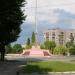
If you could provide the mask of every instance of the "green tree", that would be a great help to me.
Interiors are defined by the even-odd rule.
[[[72,45],[69,49],[70,55],[75,55],[75,44],[73,47]]]
[[[5,49],[5,45],[7,45],[12,42],[16,41],[19,36],[18,36],[21,30],[20,29],[20,25],[24,22],[22,21],[26,18],[25,17],[22,10],[21,11],[21,7],[23,7],[25,2],[25,0],[0,0],[0,48],[1,56],[1,60],[4,61]]]
[[[44,43],[45,47],[45,49],[49,49],[50,51],[50,46],[49,41],[45,41]]]
[[[74,38],[72,32],[70,35],[70,42],[73,46],[74,44]]]
[[[31,49],[32,47],[31,42],[29,37],[27,40],[26,47],[26,49]]]
[[[71,42],[67,42],[66,45],[67,49],[68,48],[71,46]]]
[[[68,49],[66,47],[59,45],[60,46],[56,46],[54,49],[54,54],[58,54],[58,55],[62,54],[63,55],[67,55],[68,53]]]
[[[50,50],[53,55],[53,51],[56,46],[56,45],[54,41],[47,41],[43,44],[45,44],[45,48]]]
[[[13,51],[11,44],[9,44],[5,46],[6,53],[12,53],[12,49]]]
[[[50,41],[50,49],[53,55],[54,49],[56,46],[55,42],[54,41]]]
[[[69,37],[70,41],[66,43],[66,47],[68,48],[74,45],[74,38],[72,32],[70,35],[70,39]]]
[[[66,47],[68,48],[68,52],[69,54],[74,54],[72,53],[74,51],[74,38],[72,33],[70,34],[70,41],[66,43]],[[73,49],[73,50],[72,50]],[[72,51],[72,52],[71,52]]]
[[[21,45],[22,44],[15,44],[12,48],[12,50],[13,48],[12,53],[16,53],[22,51],[23,49]]]
[[[45,49],[45,45],[43,44],[41,44],[40,47],[41,49]]]
[[[36,41],[35,34],[33,31],[31,39],[32,40],[32,44],[35,44]]]
[[[28,38],[27,41],[27,45],[28,47],[31,43],[30,42],[30,38]]]

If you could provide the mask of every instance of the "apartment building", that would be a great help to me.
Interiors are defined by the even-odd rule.
[[[72,34],[74,38],[74,43],[75,41],[75,30],[71,29],[66,30],[64,29],[54,28],[56,29],[48,29],[48,30],[44,32],[44,41],[48,41],[48,40],[52,41],[56,41],[54,42],[58,45],[65,45],[69,40],[70,42],[70,35]]]

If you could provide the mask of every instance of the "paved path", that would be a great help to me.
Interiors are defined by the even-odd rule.
[[[43,60],[48,61],[68,61],[75,60],[75,56],[57,56],[45,57],[28,57],[19,55],[15,56],[17,55],[8,55],[5,57],[9,60],[13,60],[22,61],[28,62],[26,61],[45,61]],[[12,59],[12,57],[13,57],[13,58]]]
[[[10,61],[6,61],[4,62],[0,62],[0,75],[16,75],[16,73],[20,68],[21,70],[21,65],[25,64],[24,63],[24,62],[11,61]]]

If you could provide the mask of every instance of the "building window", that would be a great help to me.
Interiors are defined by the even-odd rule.
[[[49,32],[46,32],[46,37],[49,37]]]
[[[55,32],[52,32],[52,41],[55,41]]]
[[[55,41],[55,37],[52,37],[52,41]]]
[[[63,33],[65,32],[61,32],[61,35],[65,34]]]
[[[54,37],[55,36],[55,32],[52,32],[52,36]]]
[[[49,39],[49,32],[46,32],[46,41],[50,40]]]
[[[63,38],[64,40],[64,32],[60,32],[59,37],[59,44],[62,45],[63,45],[63,40],[64,42]]]

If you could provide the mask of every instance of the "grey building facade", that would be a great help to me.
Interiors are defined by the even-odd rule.
[[[58,45],[64,45],[68,42],[70,41],[70,35],[72,34],[74,38],[74,44],[75,42],[75,30],[71,29],[68,29],[68,30],[56,28],[57,29],[50,29],[44,32],[44,41],[49,41],[47,40],[52,41],[56,41],[54,42]]]

